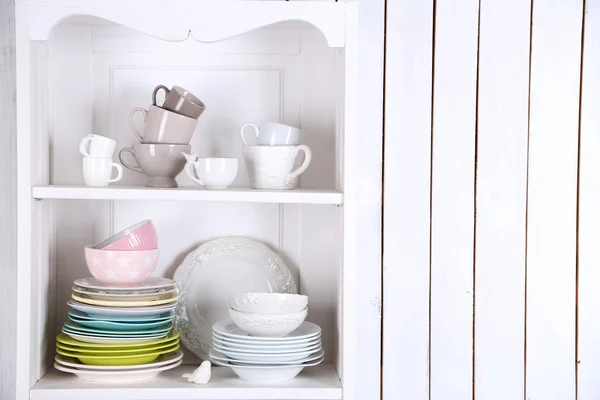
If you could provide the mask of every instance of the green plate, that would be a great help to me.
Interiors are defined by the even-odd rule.
[[[56,349],[57,353],[64,356],[77,358],[80,361],[85,364],[91,365],[108,366],[115,366],[138,365],[152,362],[162,354],[170,353],[180,348],[179,343],[161,350],[138,355],[125,355],[116,351],[111,355],[83,355],[80,353],[72,353],[58,348]]]
[[[57,341],[63,344],[70,346],[75,346],[88,349],[98,349],[102,348],[107,349],[121,349],[145,347],[152,346],[160,343],[164,343],[180,337],[179,331],[172,330],[167,336],[149,342],[132,344],[106,344],[88,343],[76,340],[63,333],[59,334],[57,337]]]
[[[83,348],[68,346],[57,341],[56,347],[62,350],[74,353],[90,355],[96,354],[101,355],[109,354],[113,354],[117,352],[120,354],[135,354],[146,353],[164,349],[180,342],[177,338],[171,340],[171,341],[149,346],[148,347],[111,349],[97,349]]]

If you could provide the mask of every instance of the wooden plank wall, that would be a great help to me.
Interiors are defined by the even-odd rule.
[[[600,0],[487,0],[423,1],[399,0],[387,3],[384,204],[383,400],[409,399],[414,400],[600,400],[600,210]]]
[[[16,128],[16,111],[15,107],[16,73],[14,9],[14,0],[0,0],[0,284],[2,288],[0,292],[0,314],[1,318],[0,331],[0,399],[14,399],[16,395],[15,379],[16,361],[16,319],[17,257],[17,231]]]

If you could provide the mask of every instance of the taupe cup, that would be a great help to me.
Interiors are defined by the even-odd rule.
[[[205,104],[197,97],[182,87],[174,86],[170,91],[165,85],[159,85],[154,90],[152,96],[153,105],[158,106],[156,98],[158,92],[162,89],[165,93],[165,99],[161,107],[163,108],[188,117],[196,119],[205,111]]]
[[[147,144],[142,143],[136,144],[131,148],[123,148],[119,154],[119,160],[128,169],[144,174],[148,176],[147,187],[153,187],[174,188],[178,187],[175,177],[183,170],[186,164],[186,160],[181,152],[189,153],[191,149],[191,145],[161,144]],[[129,152],[134,158],[136,164],[131,164],[124,160],[124,155]]]
[[[130,114],[130,125],[137,139],[142,143],[189,144],[197,125],[197,120],[151,105],[148,111],[142,108],[138,107],[132,110]],[[142,113],[145,124],[144,134],[142,135],[136,128],[132,119],[136,113]]]

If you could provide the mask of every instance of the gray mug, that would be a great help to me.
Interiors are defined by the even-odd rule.
[[[157,106],[156,95],[161,89],[165,91],[165,99],[161,108],[163,108],[188,117],[196,119],[205,111],[205,104],[197,97],[182,87],[174,86],[170,91],[165,85],[159,85],[154,90],[152,96],[152,101],[154,106]]]
[[[166,110],[156,106],[150,106],[148,111],[142,108],[138,107],[132,110],[130,114],[130,125],[137,139],[142,143],[189,144],[196,128],[197,124],[197,120]],[[137,112],[143,115],[145,126],[143,135],[137,130],[132,119]]]
[[[178,187],[175,177],[183,170],[186,164],[186,160],[181,152],[189,153],[191,149],[191,145],[163,144],[147,144],[142,143],[136,144],[131,148],[123,148],[119,154],[119,160],[128,169],[144,174],[148,176],[147,187],[161,187],[174,188]],[[124,155],[129,152],[135,160],[135,164],[131,164],[124,160]]]

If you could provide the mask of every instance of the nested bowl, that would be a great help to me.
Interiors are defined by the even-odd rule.
[[[240,312],[254,314],[291,314],[300,312],[307,308],[308,301],[308,297],[304,295],[281,293],[234,293],[229,296],[230,308]]]
[[[306,318],[307,314],[307,308],[297,313],[285,314],[256,314],[240,312],[230,308],[229,314],[234,323],[240,328],[252,336],[263,337],[282,337],[286,336],[298,328]]]
[[[100,243],[94,246],[97,249],[124,251],[131,250],[137,251],[144,250],[152,250],[158,248],[158,237],[157,232],[151,220],[148,219],[137,223],[123,230]]]
[[[101,282],[116,285],[121,285],[138,284],[150,277],[157,264],[159,249],[132,251],[122,251],[99,249],[93,248],[93,244],[85,247],[85,257],[88,268],[93,276]]]

